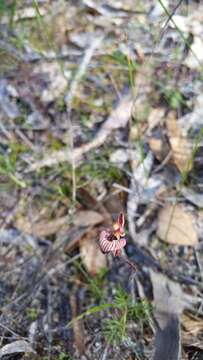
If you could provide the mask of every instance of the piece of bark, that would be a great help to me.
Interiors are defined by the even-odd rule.
[[[154,355],[153,360],[177,360],[181,358],[180,351],[180,325],[179,318],[175,315],[171,314],[168,318],[169,319],[165,319],[165,324],[161,328],[158,324],[155,339],[155,351]]]
[[[187,302],[185,298],[180,285],[168,279],[167,277],[160,273],[156,273],[150,269],[150,275],[152,283],[153,288],[154,304],[154,315],[156,322],[157,328],[155,336],[155,347],[153,360],[179,360],[181,357],[181,345],[180,322],[180,316]]]
[[[85,353],[85,343],[84,338],[85,340],[84,328],[83,319],[73,320],[78,316],[79,310],[79,297],[77,293],[78,291],[76,285],[74,287],[70,298],[70,302],[72,314],[72,319],[73,319],[72,323],[75,342],[75,343],[81,355]]]

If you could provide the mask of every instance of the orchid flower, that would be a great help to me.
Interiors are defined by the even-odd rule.
[[[101,232],[99,240],[99,244],[101,251],[105,254],[112,252],[115,256],[119,256],[121,253],[121,249],[125,247],[126,243],[124,228],[125,221],[124,214],[120,213],[117,220],[113,225],[113,229],[106,229]]]

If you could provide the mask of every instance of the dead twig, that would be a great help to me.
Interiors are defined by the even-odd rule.
[[[104,143],[112,132],[118,129],[126,126],[128,122],[131,117],[133,102],[132,94],[128,93],[129,94],[124,95],[116,108],[115,108],[102,126],[93,140],[71,151],[69,146],[63,150],[55,151],[46,155],[45,155],[43,159],[35,162],[26,170],[26,173],[32,171],[36,171],[46,166],[50,167],[63,162],[68,162],[73,164],[77,167],[78,166],[83,155],[84,155],[94,148],[99,147]]]
[[[69,127],[70,141],[70,146],[71,152],[74,152],[74,131],[71,119],[72,101],[75,96],[78,86],[79,82],[86,72],[89,63],[95,51],[99,46],[103,40],[103,36],[95,39],[90,46],[86,51],[83,59],[73,80],[70,86],[70,88],[66,97],[65,98],[67,109],[67,113],[68,117],[67,118]],[[74,204],[76,200],[76,178],[75,171],[76,167],[75,156],[71,157],[72,175],[72,198]]]

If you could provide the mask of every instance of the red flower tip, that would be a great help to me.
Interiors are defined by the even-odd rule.
[[[113,224],[114,232],[115,237],[119,240],[121,237],[125,236],[124,227],[125,222],[125,218],[123,213],[120,213],[116,222]]]

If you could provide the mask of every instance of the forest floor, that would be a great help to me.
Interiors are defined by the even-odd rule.
[[[0,358],[7,359],[70,360],[117,360],[152,359],[156,346],[157,322],[175,318],[180,323],[182,359],[203,359],[203,136],[203,6],[200,1],[150,0],[145,2],[138,0],[79,0],[75,1],[27,0],[0,0],[0,7],[0,267],[1,271],[0,290]],[[100,234],[103,229],[112,227],[120,212],[124,214],[127,243],[120,257],[102,253],[98,244]],[[178,338],[174,337],[174,346],[180,347]],[[176,323],[172,323],[171,333],[175,332]]]

